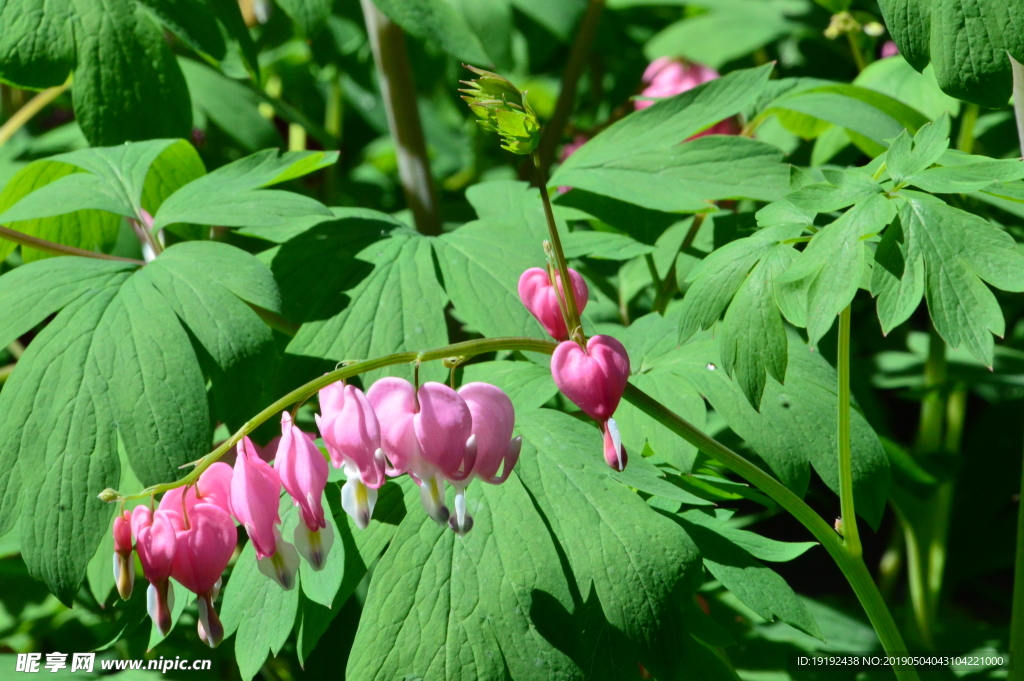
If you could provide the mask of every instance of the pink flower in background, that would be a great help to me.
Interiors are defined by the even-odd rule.
[[[650,63],[644,73],[642,80],[647,85],[640,95],[646,98],[665,98],[674,96],[690,90],[709,81],[717,79],[720,75],[716,70],[701,64],[684,62],[666,57],[661,57]],[[713,134],[732,135],[738,134],[739,129],[735,119],[729,118],[714,125],[690,138],[691,139]],[[649,99],[636,99],[635,104],[636,110],[642,110],[656,103]]]
[[[214,503],[230,514],[231,510],[230,501],[230,487],[232,475],[232,467],[226,463],[219,461],[209,466],[201,475],[196,484],[172,489],[165,493],[159,505],[159,509],[180,515],[185,512],[189,512],[199,502]],[[185,500],[184,511],[182,501],[183,496]]]
[[[895,43],[891,40],[888,40],[883,43],[880,50],[880,58],[886,58],[895,56],[900,54],[899,50]]]
[[[570,143],[565,144],[560,151],[559,158],[560,162],[564,162],[566,160],[590,139],[586,136],[581,134],[577,134]]]

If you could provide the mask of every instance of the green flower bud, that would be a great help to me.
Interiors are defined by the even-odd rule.
[[[497,74],[470,66],[463,65],[479,76],[476,80],[460,81],[468,87],[461,90],[464,99],[478,119],[478,123],[487,130],[500,134],[503,139],[502,148],[517,154],[524,155],[530,154],[536,149],[539,138],[540,125],[536,115],[527,100],[527,91],[521,91],[505,78]]]

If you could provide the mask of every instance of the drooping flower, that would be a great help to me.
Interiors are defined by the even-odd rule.
[[[548,273],[545,269],[534,267],[523,272],[518,283],[518,292],[525,307],[541,324],[548,333],[556,340],[567,340],[569,336],[560,306],[559,296],[563,293],[560,274],[555,272],[555,281],[559,282],[557,292]],[[582,277],[570,267],[569,274],[578,311],[582,313],[588,301],[588,288]]]
[[[618,430],[612,418],[628,382],[630,366],[627,352],[619,341],[610,336],[598,335],[590,338],[585,349],[573,341],[561,342],[552,356],[551,368],[554,381],[565,396],[601,425],[604,437],[605,460],[615,469],[622,471],[626,464],[626,453],[618,436]]]
[[[300,510],[301,522],[296,526],[295,533],[296,547],[309,550],[302,552],[315,570],[321,570],[333,539],[332,531],[326,520],[322,502],[322,497],[328,478],[328,467],[326,459],[310,437],[293,424],[291,415],[286,411],[281,416],[282,433],[275,458],[274,469],[278,474],[282,484]]]
[[[476,457],[476,439],[472,432],[472,415],[463,398],[448,386],[434,382],[424,383],[417,392],[408,381],[398,378],[385,378],[375,382],[366,395],[380,422],[382,448],[393,467],[389,474],[409,473],[420,487],[422,501],[426,512],[440,524],[447,523],[450,514],[444,500],[444,481],[461,482],[472,473]]]
[[[695,88],[699,85],[721,77],[716,70],[698,63],[689,63],[666,57],[661,57],[650,63],[644,72],[642,80],[647,85],[641,94],[642,97],[655,99],[671,97]],[[728,118],[695,135],[691,139],[711,134],[734,135],[740,132],[734,118]],[[634,102],[636,110],[641,110],[654,104],[653,99],[638,99]]]
[[[334,467],[339,468],[344,467],[347,480],[342,489],[342,506],[360,528],[364,529],[368,526],[377,497],[377,490],[385,481],[386,460],[381,445],[381,434],[378,419],[366,395],[354,386],[339,382],[329,385],[320,391],[320,405],[322,414],[315,417]]]
[[[522,442],[522,437],[512,438],[515,416],[513,405],[507,395],[495,385],[479,382],[472,382],[462,386],[457,392],[465,400],[472,417],[472,431],[476,444],[476,458],[469,478],[463,483],[455,483],[455,514],[449,518],[449,524],[458,534],[464,534],[472,528],[473,518],[466,512],[465,487],[474,477],[490,484],[500,484],[505,481],[518,461]]]
[[[120,597],[126,601],[130,598],[133,590],[135,571],[134,561],[132,557],[133,547],[131,525],[131,512],[125,510],[113,522],[114,553],[113,570],[116,584]]]
[[[294,547],[281,539],[279,527],[281,520],[279,512],[281,481],[276,471],[259,457],[252,442],[246,437],[237,445],[237,455],[231,482],[231,505],[234,515],[244,527],[255,548],[260,570],[286,589],[294,588],[294,575],[298,565],[298,557]]]
[[[216,647],[223,639],[224,631],[214,606],[214,600],[219,589],[219,581],[235,549],[237,538],[235,526],[229,514],[219,506],[212,503],[198,503],[190,510],[187,519],[187,525],[178,530],[172,570],[173,578],[198,596],[199,623],[198,628],[200,638],[211,647]]]
[[[230,514],[231,510],[230,500],[231,492],[232,467],[222,462],[215,462],[201,474],[195,485],[174,488],[165,493],[158,508],[180,514],[188,512],[192,507],[201,502],[214,503]]]
[[[131,531],[135,538],[136,550],[146,578],[150,584],[147,591],[148,613],[162,635],[168,635],[172,625],[171,611],[174,605],[173,591],[170,587],[168,580],[172,573],[177,544],[177,529],[183,527],[184,521],[182,515],[169,511],[157,510],[154,514],[147,505],[140,505],[134,509],[131,518]]]

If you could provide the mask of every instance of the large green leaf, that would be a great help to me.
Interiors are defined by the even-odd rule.
[[[220,0],[186,0],[181,2],[118,0],[109,3],[98,0],[47,2],[40,0],[6,0],[0,4],[0,22],[5,28],[0,39],[0,78],[21,86],[40,89],[61,84],[74,72],[73,100],[77,119],[90,143],[98,145],[161,137],[187,137],[191,126],[191,110],[187,87],[155,17],[196,49],[217,60],[225,56],[225,45],[216,15],[230,13],[229,7],[212,10],[209,2],[220,4]]]
[[[707,6],[710,10],[671,24],[648,41],[644,47],[644,55],[651,60],[661,57],[681,57],[716,68],[738,58],[749,54],[778,38],[793,31],[797,25],[787,19],[787,15],[800,15],[808,9],[806,2],[781,0],[705,0],[694,5]],[[739,15],[743,20],[737,21]]]
[[[447,344],[447,329],[442,311],[447,299],[436,277],[429,239],[421,236],[396,233],[384,241],[372,244],[359,253],[358,259],[374,265],[374,270],[346,294],[349,299],[348,306],[338,314],[325,320],[305,323],[289,346],[288,353],[327,358],[337,361],[368,358],[409,350],[422,350]],[[396,375],[411,378],[413,369],[406,364],[368,374],[369,380],[384,375]],[[435,363],[422,366],[433,381],[442,376],[445,370]]]
[[[406,31],[419,38],[432,40],[444,50],[458,59],[471,64],[487,66],[492,64],[485,47],[462,13],[456,0],[374,0],[374,4],[383,12]],[[478,0],[478,2],[491,2],[494,0]]]
[[[193,146],[183,140],[151,140],[143,142],[112,147],[84,149],[57,155],[29,164],[11,179],[0,194],[0,221],[19,231],[55,242],[88,250],[111,251],[116,240],[122,216],[138,219],[143,210],[155,210],[164,199],[186,183],[206,172]],[[22,252],[28,262],[50,255],[26,247]],[[0,246],[0,257],[6,257],[14,247],[13,242],[2,242]]]
[[[967,3],[957,0],[882,0],[879,4],[888,27],[901,53],[919,72],[931,61],[939,85],[947,94],[993,108],[1004,107],[1011,95],[1012,77],[1008,55],[1019,61],[1024,61],[1024,9],[1018,3],[1001,0],[977,0]]]
[[[331,14],[331,0],[279,0],[279,5],[298,26],[304,35],[308,38],[314,38],[324,27]]]
[[[700,582],[697,548],[679,525],[650,508],[636,494],[614,480],[611,473],[597,472],[603,466],[599,431],[564,414],[541,409],[520,416],[517,428],[524,438],[522,454],[517,471],[546,519],[566,556],[581,594],[589,593],[591,583],[607,624],[622,634],[635,650],[635,657],[660,678],[676,678],[684,661],[670,652],[675,647],[668,642],[681,634],[676,626],[679,609],[677,598]],[[612,651],[602,650],[601,657],[616,654]]]
[[[1024,259],[1010,235],[981,217],[956,209],[931,196],[913,191],[903,191],[899,203],[901,231],[879,247],[871,290],[879,297],[879,310],[884,332],[905,321],[917,306],[923,294],[926,298],[930,315],[937,331],[954,348],[964,346],[978,359],[991,367],[993,360],[993,334],[1004,334],[1003,314],[993,294],[983,282],[1004,290],[1024,292]]]
[[[545,259],[542,243],[548,234],[539,193],[525,183],[507,182],[490,182],[474,186],[466,194],[481,218],[442,236],[434,244],[447,293],[455,308],[456,315],[472,329],[489,337],[518,336],[546,337],[539,324],[524,307],[518,295],[518,281],[523,271],[531,267],[543,267]]]
[[[804,604],[782,577],[756,559],[747,549],[736,543],[736,539],[743,540],[748,535],[763,539],[751,532],[743,532],[719,523],[711,513],[694,509],[682,514],[680,521],[699,549],[705,566],[731,592],[765,619],[770,620],[776,617],[782,621],[820,639],[822,635],[815,620]],[[798,548],[806,550],[809,546],[803,545]]]
[[[362,679],[428,678],[433,679],[581,679],[585,677],[569,657],[541,634],[533,620],[542,594],[548,608],[553,601],[568,611],[572,606],[571,593],[555,545],[530,496],[515,474],[501,486],[471,485],[467,491],[475,521],[473,530],[463,538],[440,526],[419,510],[415,491],[405,499],[412,508],[400,526],[391,545],[375,571],[345,676]]]
[[[746,441],[782,482],[802,496],[809,481],[808,462],[828,486],[838,493],[839,483],[836,435],[837,381],[835,370],[816,352],[812,352],[795,333],[789,333],[786,385],[768,377],[759,412],[753,408],[737,384],[721,370],[715,340],[709,337],[697,338],[658,359],[655,364],[692,383],[704,395],[733,431]],[[853,410],[851,416],[854,492],[857,511],[872,527],[877,527],[884,511],[889,478],[888,461],[876,434],[858,410]]]
[[[571,35],[579,17],[583,14],[587,3],[583,0],[562,0],[556,3],[549,2],[545,0],[512,0],[512,4],[518,9],[538,22],[550,31],[563,42],[567,42]]]
[[[297,586],[289,590],[282,589],[279,584],[259,571],[254,544],[250,541],[243,549],[228,579],[220,609],[220,615],[224,629],[225,637],[235,634],[234,650],[241,677],[246,681],[252,679],[263,665],[269,652],[276,656],[284,645],[294,625],[298,608],[299,590]]]
[[[551,180],[551,184],[572,186],[660,211],[700,211],[709,209],[708,201],[742,197],[766,200],[778,198],[788,186],[788,170],[781,162],[782,154],[772,146],[741,137],[710,136],[678,144],[720,121],[738,113],[754,102],[764,88],[770,73],[770,66],[738,71],[630,115],[606,129],[579,149],[561,165]]]
[[[267,149],[234,162],[190,182],[168,198],[154,216],[154,230],[177,223],[191,223],[229,227],[254,227],[279,225],[292,218],[314,215],[332,216],[330,210],[314,199],[292,192],[264,188],[300,177],[337,162],[338,152],[286,152],[280,155],[276,149]]]
[[[130,265],[75,258],[50,259],[22,266],[0,278],[0,304],[11,311],[0,331],[8,339],[23,334],[55,311],[57,315],[30,343],[0,395],[0,409],[6,415],[0,426],[0,485],[4,491],[0,509],[0,533],[10,527],[17,516],[19,496],[24,498],[21,526],[33,528],[31,538],[22,537],[26,565],[60,598],[68,603],[77,590],[113,509],[95,497],[104,488],[118,486],[117,440],[122,440],[133,471],[145,485],[178,478],[180,466],[208,451],[212,434],[205,376],[186,327],[226,374],[245,364],[244,357],[269,347],[269,334],[254,313],[233,296],[239,293],[260,305],[275,308],[276,291],[269,272],[251,256],[224,244],[193,243],[170,247],[149,266],[133,273]]]

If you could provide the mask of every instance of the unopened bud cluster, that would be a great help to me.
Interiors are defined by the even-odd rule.
[[[527,100],[527,92],[518,90],[508,79],[494,73],[466,65],[467,69],[478,75],[477,79],[461,82],[468,87],[460,91],[483,128],[501,135],[504,143],[502,148],[519,155],[531,154],[536,148],[539,140],[540,124],[536,114]]]
[[[172,625],[173,592],[168,581],[172,578],[198,596],[200,638],[213,648],[225,635],[214,605],[224,571],[237,547],[236,521],[244,527],[255,549],[259,570],[285,589],[294,588],[301,554],[314,570],[322,569],[335,539],[321,500],[328,480],[328,462],[310,435],[297,428],[287,411],[281,416],[282,436],[263,453],[274,452],[273,465],[264,460],[248,437],[238,443],[235,465],[216,461],[207,468],[195,484],[166,491],[155,511],[145,504],[114,519],[114,576],[120,596],[127,600],[132,592],[135,573],[132,551],[136,551],[148,582],[148,611],[159,631],[166,636]],[[347,479],[341,493],[342,506],[360,529],[369,526],[378,491],[388,476],[409,475],[419,487],[424,507],[432,518],[462,535],[471,530],[473,519],[466,509],[465,488],[475,477],[493,485],[505,482],[519,458],[521,439],[511,437],[516,417],[510,400],[501,389],[486,383],[468,383],[457,390],[430,381],[417,389],[405,379],[387,378],[377,381],[367,393],[339,381],[320,390],[320,412],[315,418],[334,468],[344,468]],[[279,508],[282,486],[298,508],[300,519],[290,543],[282,537]],[[452,515],[445,503],[445,482],[455,487],[455,511]]]

